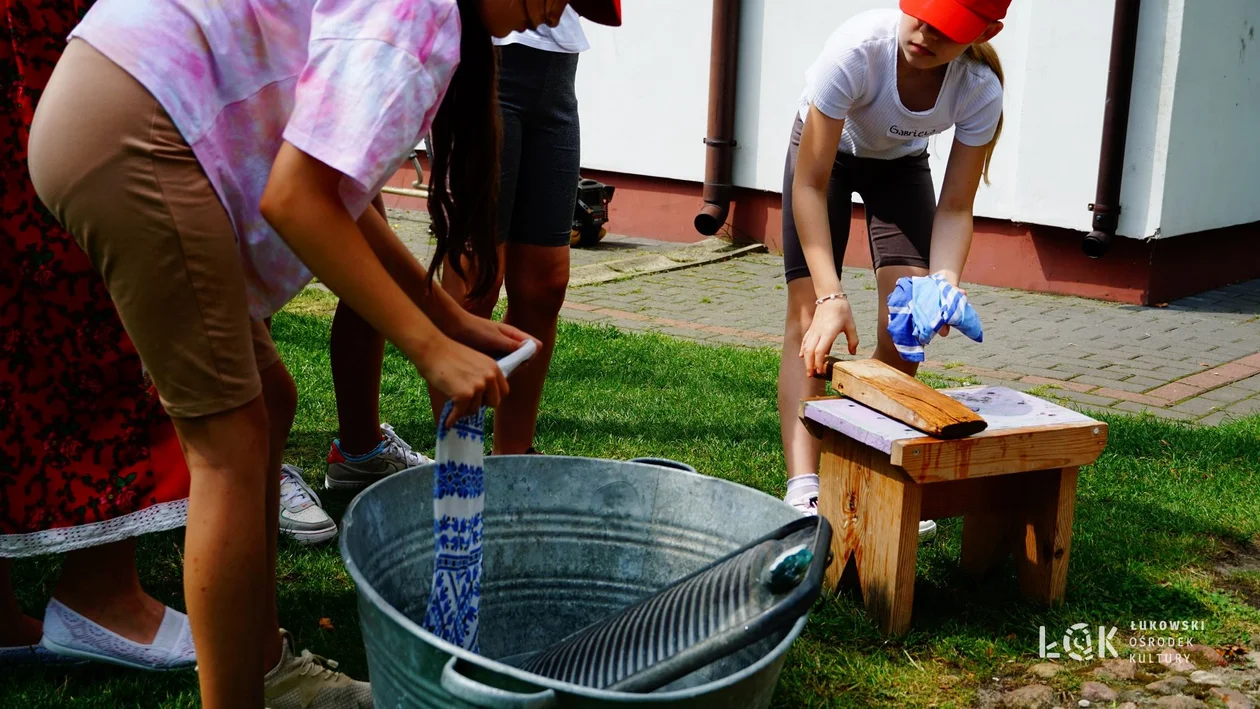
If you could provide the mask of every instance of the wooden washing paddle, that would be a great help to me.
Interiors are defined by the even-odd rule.
[[[943,439],[963,438],[983,431],[988,423],[968,407],[950,397],[935,390],[912,377],[880,361],[872,359],[844,361],[828,356],[825,374],[816,377],[829,379],[837,392],[889,417],[902,422],[931,436]]]

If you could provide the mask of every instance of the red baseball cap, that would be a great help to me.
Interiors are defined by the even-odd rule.
[[[969,44],[975,41],[988,27],[991,23],[1002,20],[1007,13],[1011,0],[900,0],[900,7],[903,12],[932,26],[950,39],[961,44]]]
[[[579,15],[595,23],[616,27],[622,25],[620,0],[571,0],[570,5]]]

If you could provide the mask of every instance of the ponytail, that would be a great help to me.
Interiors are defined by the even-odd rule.
[[[428,203],[436,244],[429,272],[430,288],[440,265],[446,260],[457,275],[471,283],[470,297],[482,296],[494,285],[498,264],[497,255],[501,128],[498,103],[497,59],[490,35],[482,21],[475,0],[458,0],[461,24],[460,62],[436,115],[427,141],[432,161]],[[465,275],[463,258],[466,254],[474,272],[471,280]]]
[[[1004,86],[1004,74],[999,56],[991,44],[987,42],[979,42],[969,46],[966,51],[966,56],[987,66],[996,74],[1000,84]],[[985,152],[983,168],[983,177],[985,184],[989,184],[989,171],[994,150],[1001,134],[1004,121],[1004,111],[999,117],[997,127],[992,140],[985,147]]]

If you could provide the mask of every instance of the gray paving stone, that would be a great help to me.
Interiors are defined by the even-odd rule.
[[[1070,380],[1077,375],[1072,373],[1033,366],[1021,364],[1017,362],[1005,368],[1008,370],[1026,375],[1036,376],[1061,380]]]
[[[1227,411],[1235,414],[1248,415],[1260,413],[1260,397],[1254,397],[1234,404],[1227,407]]]
[[[1123,381],[1124,384],[1140,388],[1134,390],[1144,392],[1162,385],[1168,383],[1168,379],[1143,376],[1138,375],[1128,378]]]
[[[1246,379],[1235,382],[1231,386],[1237,387],[1254,392],[1260,392],[1260,374]]]
[[[1163,409],[1149,407],[1133,402],[1124,401],[1111,408],[1127,412],[1141,414],[1149,414],[1159,418],[1180,421],[1193,421],[1197,416],[1180,412]]]
[[[1206,399],[1218,402],[1231,403],[1251,397],[1255,392],[1236,385],[1231,385],[1204,392],[1197,398]]]
[[[1207,426],[1216,426],[1237,419],[1239,415],[1226,411],[1218,411],[1195,421],[1197,424]]]
[[[1192,415],[1198,417],[1205,416],[1225,408],[1226,404],[1199,396],[1184,401],[1169,408],[1175,411]]]
[[[1055,397],[1065,399],[1094,407],[1101,408],[1110,407],[1118,401],[1117,399],[1097,396],[1064,389],[1057,389],[1054,394]]]

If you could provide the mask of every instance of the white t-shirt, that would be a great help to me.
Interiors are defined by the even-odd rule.
[[[590,47],[581,25],[579,15],[570,7],[566,7],[559,23],[554,27],[541,26],[532,31],[514,32],[501,39],[496,38],[492,41],[497,45],[522,44],[536,49],[558,53],[576,54],[587,51]]]
[[[965,55],[950,63],[935,108],[917,113],[903,107],[897,87],[898,31],[901,15],[898,10],[873,10],[859,14],[844,23],[829,38],[821,55],[806,73],[806,88],[800,99],[799,114],[806,121],[811,104],[828,117],[846,120],[839,151],[864,158],[894,159],[923,152],[927,146],[928,138],[956,126],[955,139],[968,146],[984,146],[993,139],[1002,110],[1003,89],[996,74],[986,65]]]

